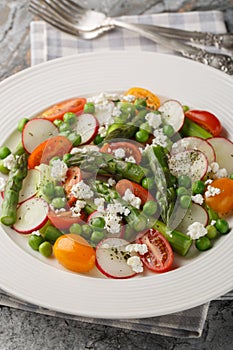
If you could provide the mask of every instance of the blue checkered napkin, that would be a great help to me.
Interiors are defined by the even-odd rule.
[[[154,51],[172,53],[160,47],[148,40],[126,30],[118,29],[108,33],[101,37],[92,41],[84,41],[70,35],[61,32],[41,21],[31,23],[31,64],[33,65],[44,62],[56,58],[85,52],[117,50],[139,50]],[[151,318],[123,320],[112,320],[87,318],[71,315],[56,312],[36,306],[15,298],[0,290],[0,305],[3,305],[20,309],[63,318],[72,319],[83,322],[99,324],[143,332],[154,333],[166,336],[181,337],[200,337],[205,323],[209,305],[208,303],[202,306],[181,312],[169,315]],[[135,23],[144,23],[175,27],[190,30],[210,31],[215,33],[226,32],[226,28],[224,22],[222,13],[218,11],[207,11],[203,12],[177,13],[175,14],[170,13],[122,17],[123,20]],[[233,292],[224,296],[223,299],[233,299]]]

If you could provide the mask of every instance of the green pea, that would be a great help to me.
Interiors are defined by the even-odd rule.
[[[152,133],[152,129],[150,125],[149,126],[148,122],[145,122],[141,124],[139,128],[140,130],[144,130],[148,132],[148,133]]]
[[[54,189],[54,197],[63,197],[65,196],[65,192],[63,187],[61,186],[55,186]]]
[[[105,137],[103,137],[98,134],[97,134],[93,142],[94,142],[95,145],[97,145],[103,142],[104,138]]]
[[[17,128],[18,131],[22,132],[23,129],[26,124],[29,120],[28,118],[22,118],[19,122]]]
[[[83,226],[82,224],[82,236],[83,236],[88,239],[89,238],[91,237],[92,230],[90,226],[88,224],[84,224]]]
[[[183,111],[186,112],[190,109],[187,105],[183,105]]]
[[[1,159],[5,159],[7,156],[11,154],[11,152],[9,148],[5,146],[1,146],[3,147],[0,147],[0,157]]]
[[[223,219],[217,219],[216,223],[215,224],[216,229],[222,234],[227,234],[229,231],[229,225],[227,221]]]
[[[147,216],[151,216],[155,214],[157,210],[157,203],[154,201],[148,201],[144,204],[143,209],[144,214],[149,215]]]
[[[102,240],[105,236],[105,233],[102,231],[93,231],[91,235],[91,238],[90,238],[93,243],[97,243]]]
[[[203,194],[205,190],[205,185],[203,181],[199,180],[195,181],[192,185],[192,192],[194,195],[197,194]]]
[[[43,186],[42,191],[42,193],[46,196],[52,198],[50,197],[54,197],[55,192],[55,188],[53,183],[50,182]]]
[[[78,134],[74,132],[73,132],[68,135],[68,139],[72,142],[73,146],[75,147],[79,146],[82,140],[81,141],[81,136]]]
[[[204,237],[201,237],[195,241],[195,245],[196,247],[199,251],[203,251],[207,250],[211,248],[211,243],[210,239],[206,236],[202,236]]]
[[[119,102],[117,105],[123,113],[128,115],[132,117],[135,116],[136,112],[136,108],[135,107],[132,103],[126,102]]]
[[[88,102],[84,105],[84,113],[94,114],[95,112],[95,107],[94,103]]]
[[[53,122],[55,125],[56,126],[59,128],[60,126],[63,122],[63,121],[59,119],[55,119]]]
[[[141,183],[142,187],[143,187],[148,190],[153,189],[155,186],[155,182],[153,178],[150,178],[146,177],[144,178],[143,178]]]
[[[52,255],[52,251],[53,251],[51,243],[47,241],[46,241],[42,243],[41,243],[39,247],[39,251],[42,255],[46,257],[50,257]]]
[[[71,232],[69,233],[79,234],[79,236],[82,232],[82,226],[80,224],[76,223],[75,223],[71,225],[69,231]]]
[[[143,231],[147,226],[147,219],[144,215],[140,215],[140,217],[136,218],[133,223],[133,228],[138,232]]]
[[[213,239],[217,237],[217,230],[215,226],[213,225],[209,225],[206,227],[207,231],[207,236],[209,239]]]
[[[179,186],[182,187],[189,188],[191,185],[191,181],[190,177],[189,177],[186,175],[181,175],[180,177],[179,175],[178,182]]]
[[[189,195],[189,192],[187,188],[183,187],[179,187],[176,189],[176,193],[178,197],[180,197],[184,195]]]
[[[38,251],[39,249],[40,244],[44,242],[44,238],[40,235],[32,234],[29,236],[28,242],[29,246],[34,250]]]
[[[145,130],[141,129],[142,130],[137,131],[135,135],[136,142],[137,141],[141,143],[143,143],[147,141],[149,137],[149,133]]]
[[[174,134],[174,130],[173,126],[169,124],[165,124],[163,127],[163,131],[164,135],[166,135],[168,137],[172,137]]]
[[[60,209],[65,207],[66,203],[66,198],[62,197],[55,197],[57,198],[53,198],[51,204],[55,209]]]
[[[233,180],[233,173],[231,174],[230,174],[229,178]]]
[[[134,102],[135,107],[139,110],[141,109],[145,109],[143,108],[147,107],[147,102],[145,98],[136,98]]]
[[[67,153],[63,155],[63,162],[67,163],[68,161],[72,156],[72,154],[68,153]]]
[[[184,209],[188,209],[190,205],[191,201],[191,196],[187,195],[183,195],[181,196],[180,197],[180,206]]]
[[[48,225],[50,226],[47,226],[45,230],[44,235],[45,240],[50,242],[50,243],[54,244],[57,239],[63,234],[60,230],[52,225]]]
[[[62,122],[59,126],[59,130],[60,132],[69,131],[71,130],[71,127],[69,123],[67,122]]]
[[[103,229],[105,225],[105,221],[103,217],[96,217],[91,220],[91,225],[96,229]]]
[[[63,117],[64,122],[68,123],[70,125],[74,124],[77,119],[77,115],[76,114],[71,112],[68,112],[64,114]]]

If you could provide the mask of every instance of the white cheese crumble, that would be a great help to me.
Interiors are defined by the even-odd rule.
[[[37,231],[34,231],[30,234],[37,236],[41,236],[40,232],[38,231],[40,230],[35,230]]]
[[[226,177],[228,176],[227,170],[224,168],[220,168],[219,164],[216,162],[212,162],[208,167],[207,173],[208,171],[209,175],[212,175],[212,178],[215,179]]]
[[[127,94],[129,95],[124,95],[123,98],[123,100],[128,102],[131,103],[135,101],[136,97],[133,95]]]
[[[95,198],[94,201],[94,203],[97,207],[97,211],[101,213],[102,212],[104,212],[104,206],[105,202],[104,198]]]
[[[141,204],[141,199],[133,194],[131,190],[130,189],[126,189],[126,190],[123,197],[121,198],[124,200],[128,203],[135,207],[139,209]]]
[[[134,157],[132,156],[128,156],[130,157],[126,157],[125,160],[126,162],[135,163],[136,163],[136,161]]]
[[[71,190],[71,194],[76,198],[81,199],[88,199],[92,198],[94,194],[90,187],[87,184],[86,185],[82,179],[81,181],[72,186]]]
[[[214,181],[211,179],[207,179],[205,182],[206,185],[210,184]]]
[[[146,113],[145,119],[145,121],[146,119],[149,125],[150,126],[154,129],[156,129],[161,125],[162,121],[160,115],[157,115],[152,112],[151,112],[147,114]]]
[[[8,155],[6,158],[3,159],[3,166],[10,170],[14,167],[16,160],[13,154]]]
[[[207,191],[205,193],[206,198],[213,197],[221,193],[221,190],[218,188],[214,187],[210,185],[207,186]]]
[[[116,183],[116,182],[113,178],[109,178],[108,181],[108,185],[111,187],[115,185]]]
[[[216,224],[216,220],[211,220],[210,225],[214,226]]]
[[[116,158],[121,159],[125,157],[126,155],[125,150],[123,148],[119,148],[117,149],[116,149],[112,151]]]
[[[54,180],[60,181],[64,181],[66,177],[66,175],[68,168],[65,162],[59,159],[57,159],[52,162],[52,163],[50,172],[51,176]]]
[[[148,248],[146,244],[140,244],[134,243],[136,244],[130,244],[125,247],[125,249],[126,251],[131,253],[133,252],[140,253],[138,254],[143,255],[148,252]]]
[[[107,133],[108,125],[104,126],[99,127],[98,132],[101,137],[105,137]]]
[[[154,139],[152,141],[153,144],[159,145],[163,147],[167,147],[167,141],[168,139],[166,135],[164,135],[163,130],[164,129],[156,129],[155,131],[154,129],[153,136],[154,134]]]
[[[84,200],[78,200],[75,202],[75,206],[71,208],[72,214],[72,216],[80,216],[81,214],[80,215],[81,210],[85,207],[86,203]]]
[[[191,197],[192,201],[197,204],[202,205],[204,201],[204,199],[202,195],[201,194],[197,194],[192,196]]]
[[[116,201],[113,202],[115,203],[108,204],[106,209],[104,213],[105,224],[105,228],[108,232],[113,234],[118,233],[120,232],[121,228],[121,222],[123,213],[126,217],[130,212],[130,211],[120,203]]]
[[[143,265],[139,257],[137,256],[133,256],[127,259],[127,264],[131,267],[134,272],[139,273],[143,272]]]
[[[202,223],[196,222],[194,222],[194,223],[188,226],[187,235],[188,235],[193,239],[195,240],[201,237],[206,235],[207,234],[207,230]]]
[[[6,180],[2,177],[0,177],[0,192],[3,192],[5,189],[6,184]]]

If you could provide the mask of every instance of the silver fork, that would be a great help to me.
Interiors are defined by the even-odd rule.
[[[31,0],[29,9],[49,23],[55,26],[59,29],[84,39],[92,39],[102,34],[106,31],[116,27],[120,27],[137,33],[153,41],[162,46],[179,53],[184,57],[189,58],[193,60],[198,61],[218,69],[231,75],[233,74],[233,61],[231,57],[227,55],[210,52],[184,43],[178,40],[164,36],[166,35],[159,34],[153,30],[140,26],[120,21],[114,18],[108,17],[103,13],[91,10],[85,10],[71,0],[60,0],[59,3],[55,0]]]

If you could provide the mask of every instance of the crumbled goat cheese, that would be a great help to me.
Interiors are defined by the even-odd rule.
[[[207,234],[207,230],[204,226],[204,225],[198,222],[194,222],[194,223],[188,226],[187,235],[188,235],[193,239],[197,239],[201,237],[206,235]]]
[[[207,171],[210,175],[212,174],[213,179],[216,179],[226,177],[228,176],[227,170],[224,168],[220,168],[219,164],[216,162],[212,162],[208,167]]]
[[[211,220],[210,225],[214,226],[216,224],[216,220]]]
[[[60,181],[64,181],[66,177],[66,175],[68,168],[66,164],[66,163],[59,159],[52,161],[51,169],[50,173],[52,178],[55,180]]]
[[[6,180],[2,177],[0,177],[0,192],[3,192],[5,189],[6,184]]]
[[[141,204],[141,200],[140,198],[135,196],[130,189],[127,189],[125,192],[123,197],[121,198],[124,200],[128,203],[135,207],[139,209]]]
[[[206,190],[205,195],[207,198],[216,196],[217,195],[221,193],[221,190],[218,188],[208,185],[207,188],[207,192]]]
[[[139,257],[137,256],[133,256],[127,259],[127,264],[131,267],[134,272],[139,273],[143,272],[143,265]]]
[[[115,157],[121,159],[119,158],[124,158],[126,154],[125,155],[125,150],[123,148],[119,148],[115,150],[113,150],[113,152],[115,156]]]
[[[40,232],[38,231],[40,230],[35,230],[37,231],[34,231],[30,234],[37,236],[41,236]]]
[[[90,199],[94,194],[90,187],[86,184],[85,184],[83,180],[82,180],[76,184],[72,186],[71,190],[71,194],[76,198],[81,199]]]
[[[153,136],[154,134],[154,139],[152,141],[153,144],[159,145],[163,147],[167,147],[167,141],[168,139],[166,135],[164,135],[163,130],[164,129],[156,129],[155,131],[154,129]]]
[[[95,198],[94,201],[94,203],[97,207],[97,211],[100,212],[104,212],[104,206],[105,202],[104,198]]]
[[[64,208],[55,209],[53,205],[51,203],[49,206],[52,211],[56,214],[58,214],[66,211],[67,210],[63,207]]]
[[[124,161],[132,163],[136,163],[136,161],[134,157],[132,156],[130,156],[124,159],[126,160]]]
[[[120,232],[121,226],[122,215],[126,213],[127,209],[126,207],[125,207],[120,203],[116,201],[114,203],[108,204],[106,209],[104,213],[105,225],[105,229],[109,232],[113,234],[118,233]]]
[[[72,214],[72,216],[80,216],[81,214],[80,215],[81,210],[85,207],[86,203],[84,200],[78,200],[75,202],[75,206],[71,208]]]
[[[213,176],[214,179],[223,178],[228,176],[227,170],[224,168],[222,168],[218,170]]]
[[[136,97],[133,95],[132,95],[128,94],[130,95],[125,95],[123,96],[123,100],[128,102],[131,103],[135,101]]]
[[[134,243],[136,244],[130,244],[125,247],[125,249],[126,251],[131,253],[133,252],[137,252],[141,255],[143,255],[148,252],[148,248],[146,244],[140,244]]]
[[[204,199],[202,195],[201,194],[197,194],[192,196],[191,197],[191,198],[194,203],[202,205],[204,201]]]
[[[113,178],[109,178],[108,181],[109,186],[111,187],[115,185],[116,183],[116,182]]]
[[[3,166],[10,170],[14,167],[16,160],[13,154],[8,155],[6,158],[3,159]]]
[[[150,126],[154,129],[156,129],[161,125],[162,121],[160,115],[157,115],[152,112],[151,112],[147,114],[146,113],[145,119],[145,121],[146,119],[149,125]]]
[[[214,181],[211,179],[207,179],[205,182],[206,185],[210,184]]]
[[[124,216],[128,216],[130,214],[130,210],[127,208],[125,208],[124,215]]]
[[[108,125],[104,126],[99,127],[98,132],[98,133],[101,137],[105,137],[107,133]]]

